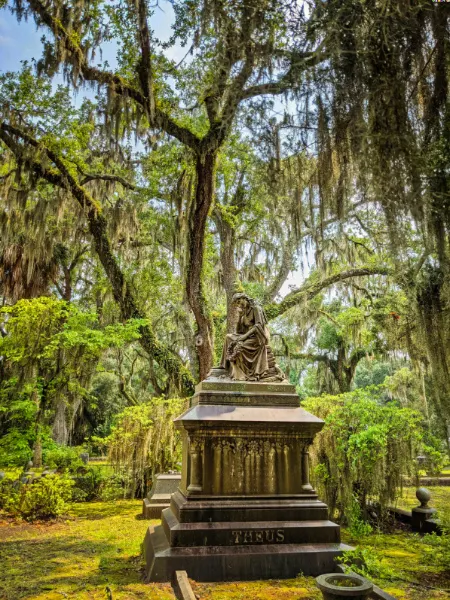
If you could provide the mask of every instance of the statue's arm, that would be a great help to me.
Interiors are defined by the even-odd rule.
[[[240,341],[244,341],[254,334],[257,330],[258,329],[256,325],[254,325],[248,329],[245,333],[239,336]]]

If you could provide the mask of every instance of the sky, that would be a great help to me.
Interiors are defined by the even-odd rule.
[[[41,38],[44,33],[44,29],[37,30],[32,19],[18,23],[16,16],[11,14],[10,10],[6,7],[0,10],[0,72],[15,71],[21,69],[21,61],[34,59],[39,59],[41,55]],[[171,24],[173,20],[173,10],[169,2],[162,1],[152,17],[150,23],[156,37],[162,41],[167,41],[171,34]],[[114,46],[103,47],[103,57],[112,67],[116,64]],[[176,46],[167,50],[167,56],[176,60],[181,60],[186,52],[183,48]]]

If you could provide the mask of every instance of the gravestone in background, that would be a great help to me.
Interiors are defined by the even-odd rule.
[[[151,490],[143,501],[143,518],[148,519],[160,519],[162,510],[170,506],[171,495],[177,491],[181,478],[181,474],[176,472],[156,474]]]

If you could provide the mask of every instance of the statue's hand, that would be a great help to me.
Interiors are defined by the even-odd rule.
[[[231,339],[234,342],[241,341],[243,336],[239,334],[235,333],[230,333],[232,334],[227,334],[227,338]]]

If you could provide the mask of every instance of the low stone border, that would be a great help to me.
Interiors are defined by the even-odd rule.
[[[450,476],[443,476],[437,477],[429,476],[419,477],[419,482],[420,486],[444,486],[442,487],[450,486]],[[409,478],[404,478],[402,483],[406,486],[412,486],[416,485],[416,480]]]
[[[190,584],[186,571],[176,571],[172,582],[172,586],[176,597],[180,600],[197,600],[195,595]]]
[[[422,534],[427,534],[436,533],[437,535],[441,535],[442,531],[438,521],[435,519],[426,519],[420,521],[420,527],[417,528],[413,526],[413,520],[412,511],[392,507],[388,507],[386,510],[389,516],[398,521],[409,526],[414,531],[416,531]],[[380,509],[377,505],[372,505],[372,509],[376,511]]]

